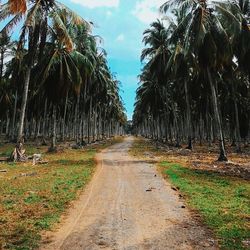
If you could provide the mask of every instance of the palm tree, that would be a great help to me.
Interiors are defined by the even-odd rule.
[[[25,38],[28,34],[28,51],[25,66],[26,75],[25,77],[23,94],[21,108],[19,127],[18,138],[19,142],[22,138],[23,134],[25,113],[26,109],[30,80],[31,70],[34,65],[36,54],[39,48],[40,53],[44,48],[49,28],[56,34],[58,34],[58,39],[64,45],[66,50],[70,52],[73,48],[73,42],[68,32],[60,15],[62,8],[71,18],[72,24],[86,23],[83,19],[79,17],[63,5],[54,1],[48,1],[44,0],[38,1],[20,1],[12,0],[1,6],[0,20],[3,20],[12,15],[12,18],[3,29],[0,33],[7,32],[11,29],[24,17],[25,17],[19,41],[19,49],[24,48],[26,43]],[[53,23],[53,27],[49,26]],[[30,4],[27,10],[28,3]]]
[[[55,150],[59,133],[62,139],[75,139],[77,143],[82,139],[82,145],[86,136],[94,142],[96,138],[100,139],[101,130],[104,138],[123,132],[121,127],[126,121],[123,104],[119,92],[119,83],[112,74],[107,64],[106,53],[97,48],[96,38],[91,33],[90,25],[81,18],[77,16],[65,6],[55,1],[40,0],[42,1],[11,1],[1,5],[0,20],[8,19],[10,20],[2,30],[0,34],[8,34],[12,28],[24,18],[20,36],[17,47],[14,51],[13,58],[7,65],[0,84],[1,92],[0,100],[1,106],[0,110],[1,132],[5,130],[5,134],[15,134],[14,126],[17,114],[19,117],[19,129],[18,136],[19,142],[24,134],[26,139],[36,139],[42,136],[44,144],[46,138],[51,137],[51,150]],[[12,128],[10,125],[12,111]],[[24,159],[20,154],[20,160]],[[21,108],[17,109],[20,104]]]
[[[184,8],[183,2],[187,4],[185,7],[189,13],[181,22],[180,27],[176,28],[179,30],[183,28],[181,27],[185,25],[185,32],[183,40],[185,54],[194,54],[199,64],[200,70],[207,73],[208,81],[210,85],[215,120],[216,120],[219,135],[220,145],[220,154],[218,160],[221,161],[227,161],[224,139],[222,128],[222,124],[218,100],[218,94],[216,90],[215,83],[213,80],[215,77],[216,71],[231,61],[232,57],[229,38],[221,23],[210,7],[208,7],[208,2],[202,0],[198,1],[174,1],[170,0],[161,7],[165,11],[169,9],[172,4],[176,7]]]
[[[164,119],[167,125],[169,122],[169,110],[168,108],[169,104],[168,81],[168,73],[169,73],[166,69],[166,65],[171,55],[167,42],[169,37],[170,33],[172,27],[166,29],[161,21],[158,20],[150,25],[150,29],[148,29],[144,32],[144,36],[143,40],[144,44],[148,47],[143,50],[142,53],[141,60],[148,62],[144,72],[148,72],[149,75],[152,75],[151,80],[157,84],[160,89],[159,92],[163,91],[162,96],[162,102],[166,102],[165,103],[162,108],[164,113]],[[165,131],[165,137],[167,141],[167,131]]]
[[[4,70],[4,64],[7,62],[4,62],[4,59],[7,57],[11,57],[12,53],[11,53],[13,48],[15,44],[15,43],[11,41],[10,37],[6,32],[2,32],[1,34],[0,32],[0,82],[2,81]]]
[[[143,50],[142,54],[146,64],[141,75],[140,81],[141,85],[138,89],[134,115],[133,117],[136,131],[146,136],[150,135],[154,137],[161,132],[163,127],[169,132],[169,138],[176,140],[177,144],[188,136],[188,146],[192,148],[192,137],[195,141],[198,137],[201,143],[206,139],[210,145],[218,136],[220,148],[220,154],[218,160],[227,160],[225,149],[225,137],[236,142],[238,152],[240,148],[240,137],[245,138],[248,130],[249,117],[243,114],[248,113],[249,108],[246,103],[249,103],[249,66],[246,62],[250,44],[249,29],[249,3],[245,1],[223,1],[214,3],[202,0],[169,0],[161,7],[161,11],[165,13],[173,12],[170,16],[165,16],[165,20],[160,30],[158,24],[153,24],[145,31],[147,48]],[[163,45],[168,55],[165,62],[157,55],[162,51]],[[163,124],[161,117],[166,109],[168,112],[169,121]],[[162,104],[153,112],[154,98]],[[151,86],[156,86],[160,88],[159,92],[155,91],[156,87],[152,88]],[[160,39],[164,33],[164,39]],[[146,92],[151,93],[145,96]],[[175,15],[174,19],[170,18]]]

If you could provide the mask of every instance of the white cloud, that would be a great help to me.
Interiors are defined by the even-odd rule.
[[[120,2],[120,0],[72,0],[70,1],[81,5],[85,7],[92,8],[103,7],[107,7],[111,8],[114,7],[118,7]]]
[[[136,4],[135,10],[132,12],[140,21],[144,23],[149,24],[154,21],[158,18],[160,18],[160,16],[159,9],[162,4],[166,2],[166,0],[153,0],[155,1],[149,0],[140,0],[142,1],[137,1]]]
[[[124,34],[120,34],[116,39],[116,41],[120,42],[124,41],[125,37]]]

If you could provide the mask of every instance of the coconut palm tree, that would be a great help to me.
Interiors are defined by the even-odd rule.
[[[190,54],[193,53],[197,59],[200,69],[201,70],[207,73],[208,81],[210,85],[214,115],[217,125],[220,144],[220,154],[218,160],[221,161],[227,161],[224,139],[222,128],[222,122],[219,107],[218,98],[218,94],[216,90],[216,84],[214,81],[216,72],[222,67],[231,62],[232,56],[229,37],[219,20],[212,10],[212,6],[208,6],[208,1],[184,1],[188,5],[184,6],[189,13],[181,22],[181,26],[185,25],[185,32],[183,40],[184,48],[186,54]],[[161,8],[166,11],[171,5],[175,5],[177,7],[184,8],[183,2],[177,1],[167,1]]]
[[[244,1],[222,1],[218,2],[187,0],[178,1],[169,0],[160,8],[163,13],[173,13],[170,15],[166,14],[161,32],[157,34],[154,23],[146,32],[149,47],[144,49],[142,55],[147,54],[146,62],[149,67],[144,67],[141,75],[145,75],[147,71],[151,70],[147,81],[156,82],[161,86],[160,94],[155,92],[141,77],[141,85],[137,92],[137,101],[135,107],[134,120],[136,130],[140,133],[154,135],[158,130],[151,125],[160,123],[159,128],[163,127],[170,132],[169,138],[179,141],[188,136],[189,148],[193,147],[191,138],[195,140],[199,138],[201,144],[205,136],[210,145],[217,138],[219,139],[220,153],[218,160],[227,160],[225,149],[225,136],[236,141],[238,152],[240,148],[240,137],[245,138],[248,130],[249,118],[241,113],[249,113],[245,100],[249,101],[248,80],[249,70],[246,61],[250,42],[249,33],[249,4]],[[161,51],[160,46],[154,51],[155,41],[160,42],[159,34],[168,34],[163,39],[162,43],[168,52],[167,62],[163,62],[159,58],[155,57],[160,62],[155,68],[151,66],[151,60],[157,52]],[[153,98],[162,100],[163,106],[169,113],[169,122],[164,124],[156,117],[163,113],[161,109],[156,110],[156,114],[152,115],[151,107]],[[154,96],[147,100],[143,93],[148,91]],[[164,72],[164,82],[160,84],[159,77]]]
[[[7,65],[0,88],[2,89],[0,100],[1,106],[0,110],[1,132],[16,134],[14,126],[10,127],[11,115],[13,111],[12,125],[15,124],[16,118],[19,114],[19,130],[18,135],[19,141],[23,135],[28,139],[38,139],[41,135],[45,144],[47,137],[51,137],[51,150],[55,150],[59,133],[62,139],[75,139],[77,143],[82,139],[82,146],[84,142],[84,138],[88,135],[90,141],[100,137],[101,130],[104,137],[120,133],[122,124],[126,121],[123,104],[119,95],[119,83],[112,74],[107,64],[106,53],[100,52],[96,40],[100,38],[91,34],[90,25],[71,11],[65,6],[55,1],[10,1],[1,5],[0,20],[8,18],[9,22],[5,25],[0,34],[8,34],[23,18],[21,33],[13,58]],[[20,155],[20,160],[24,159]]]
[[[25,17],[22,27],[19,42],[19,49],[26,47],[26,36],[28,36],[27,45],[28,49],[27,58],[24,68],[26,72],[25,78],[20,117],[18,137],[20,141],[23,135],[25,112],[26,110],[28,94],[30,82],[31,70],[35,62],[36,53],[43,50],[47,38],[48,30],[58,35],[58,39],[64,45],[65,49],[69,52],[73,50],[73,42],[68,32],[60,15],[63,9],[71,18],[72,24],[86,23],[83,19],[79,17],[70,10],[61,4],[53,0],[49,1],[45,0],[37,1],[17,1],[13,0],[6,3],[1,6],[0,19],[1,20],[11,17],[11,19],[2,30],[1,33],[8,32]],[[50,26],[52,22],[53,26]]]

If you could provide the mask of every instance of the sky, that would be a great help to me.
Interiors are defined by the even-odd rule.
[[[141,68],[140,57],[141,51],[143,47],[142,41],[143,35],[143,31],[148,28],[150,23],[159,18],[159,7],[167,0],[59,0],[76,12],[86,20],[94,23],[93,33],[102,37],[103,41],[102,46],[107,52],[109,65],[111,70],[122,84],[121,89],[121,93],[127,112],[128,119],[132,119],[134,101],[135,101],[136,90],[138,86],[138,81],[137,77],[140,73]]]

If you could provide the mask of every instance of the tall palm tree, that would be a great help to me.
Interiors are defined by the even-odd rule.
[[[180,26],[185,26],[185,34],[183,34],[184,49],[186,54],[194,53],[198,61],[200,69],[201,70],[207,73],[208,81],[210,85],[214,112],[214,116],[216,121],[219,135],[220,145],[220,154],[218,160],[221,161],[227,161],[224,139],[222,128],[222,124],[218,100],[218,94],[215,87],[216,83],[212,80],[215,78],[216,71],[231,61],[232,56],[229,37],[226,32],[221,23],[208,4],[208,1],[175,1],[170,0],[163,5],[162,8],[165,12],[172,4],[176,7],[185,8],[189,12],[187,16],[182,19]],[[187,5],[185,7],[183,2]]]
[[[144,35],[143,41],[147,48],[143,49],[142,53],[141,60],[147,62],[147,66],[145,68],[145,73],[147,70],[149,75],[152,75],[153,80],[158,86],[161,90],[159,91],[162,92],[162,102],[166,102],[165,103],[162,108],[164,112],[164,119],[167,125],[169,121],[169,111],[168,107],[169,101],[168,84],[167,84],[169,75],[168,77],[169,72],[166,69],[167,62],[169,61],[171,54],[170,49],[167,42],[169,37],[172,26],[167,29],[165,28],[163,23],[159,20],[158,20],[150,25],[150,29],[145,30]],[[166,138],[167,141],[167,135]]]
[[[31,70],[34,65],[37,49],[43,50],[49,29],[56,34],[58,34],[58,39],[64,44],[65,48],[69,52],[73,50],[73,42],[68,32],[60,15],[62,8],[71,17],[71,21],[73,24],[86,23],[83,19],[79,17],[70,10],[61,4],[53,0],[49,1],[45,0],[33,1],[18,1],[12,0],[1,6],[0,19],[1,21],[11,16],[12,18],[2,30],[1,32],[7,32],[13,28],[24,17],[25,19],[22,26],[22,30],[19,41],[19,48],[21,49],[26,46],[26,36],[28,36],[28,49],[27,58],[24,69],[26,72],[21,108],[19,127],[18,138],[19,142],[22,139],[23,135],[25,112],[26,110],[28,94],[30,82]],[[53,27],[51,27],[51,23],[53,23]]]
[[[5,131],[5,134],[16,134],[14,126],[17,116],[19,115],[19,127],[18,136],[19,142],[24,134],[26,139],[38,139],[41,135],[45,144],[48,137],[52,137],[51,149],[55,150],[57,137],[60,133],[62,139],[75,139],[77,143],[82,139],[83,145],[85,137],[89,137],[89,142],[99,138],[102,130],[103,138],[122,132],[122,126],[126,121],[123,104],[119,92],[119,83],[110,71],[106,57],[106,53],[97,47],[96,37],[92,35],[90,25],[71,11],[65,6],[56,1],[39,0],[35,1],[10,1],[1,5],[0,20],[8,19],[8,22],[0,32],[0,34],[7,34],[21,21],[21,32],[13,58],[7,65],[0,87],[2,90],[0,100],[1,105],[0,110],[0,132]],[[11,119],[13,126],[9,126]],[[20,156],[20,160],[25,159]]]
[[[200,144],[206,138],[210,145],[215,139],[219,139],[220,153],[218,160],[227,161],[225,149],[225,138],[236,142],[238,152],[240,148],[240,137],[245,138],[248,130],[249,117],[243,114],[248,113],[249,93],[249,65],[246,61],[248,57],[250,40],[249,31],[249,5],[248,1],[226,1],[215,2],[200,0],[169,0],[161,7],[161,11],[166,14],[162,28],[163,32],[155,32],[161,30],[154,24],[145,32],[147,45],[142,54],[146,64],[142,72],[141,76],[147,75],[147,78],[141,77],[140,81],[141,85],[137,92],[137,101],[135,105],[135,112],[133,117],[136,130],[146,136],[150,135],[154,137],[164,126],[169,132],[169,138],[176,140],[177,144],[184,139],[188,137],[190,149],[192,145],[191,138],[200,139]],[[153,98],[159,99],[164,110],[168,110],[169,122],[163,124],[161,117],[163,113],[161,107],[152,114]],[[158,34],[166,34],[162,42],[168,54],[165,62],[155,55],[162,50],[162,46],[158,46],[161,36]],[[159,93],[150,87],[155,83],[160,89]],[[148,92],[153,95],[148,100],[144,94]],[[164,76],[165,81],[161,82],[161,72]],[[155,68],[156,61],[161,62]],[[155,124],[159,124],[156,129]],[[173,14],[168,15],[169,11]]]

